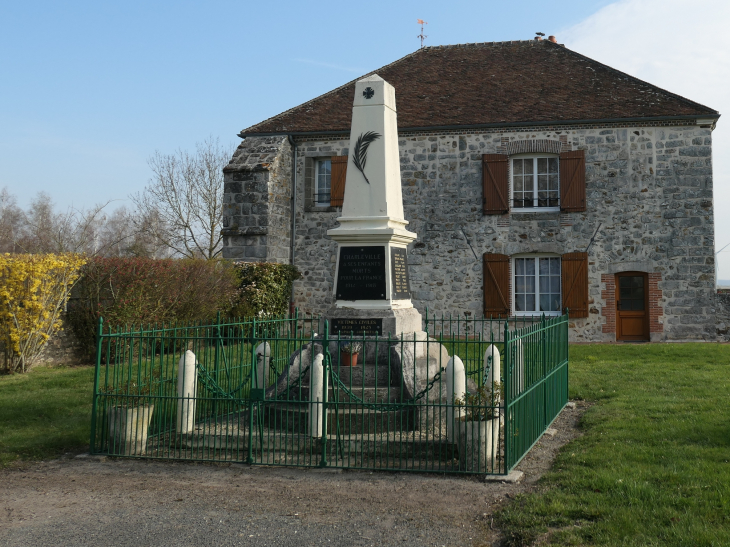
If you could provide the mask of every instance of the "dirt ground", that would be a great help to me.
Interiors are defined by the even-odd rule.
[[[532,490],[561,447],[579,435],[578,421],[585,407],[579,403],[576,408],[566,408],[551,426],[558,432],[553,436],[546,434],[516,468],[525,473],[520,483],[488,482],[473,477],[377,472],[340,472],[300,469],[117,460],[75,456],[0,471],[0,546],[187,546],[317,546],[483,546],[499,544],[499,532],[492,523],[492,513],[514,495]]]

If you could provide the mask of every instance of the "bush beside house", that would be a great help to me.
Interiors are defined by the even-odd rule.
[[[71,253],[35,255],[31,254],[6,254],[0,255],[0,352],[2,356],[0,371],[9,373],[24,372],[34,364],[49,339],[61,326],[61,316],[71,290],[79,275],[79,270],[86,260],[83,256]]]
[[[229,264],[223,261],[211,261],[190,259],[112,258],[97,257],[90,260],[85,266],[68,308],[68,320],[86,353],[93,354],[95,347],[98,318],[103,317],[105,326],[111,328],[124,328],[134,325],[143,326],[157,324],[186,323],[208,320],[220,310],[226,310],[235,303],[238,291],[235,273]]]
[[[293,281],[301,277],[299,272],[295,267],[286,264],[254,262],[250,263],[241,262],[233,265],[239,281],[240,293],[237,301],[228,314],[232,317],[253,317],[285,315],[289,312],[289,307]]]
[[[234,264],[222,260],[123,258],[92,258],[86,265],[68,307],[68,321],[87,356],[94,355],[98,318],[103,317],[105,327],[124,329],[133,325],[139,326],[181,324],[213,321],[219,311],[225,318],[283,314],[287,312],[292,280],[298,277],[296,270],[288,265],[262,263],[250,264]]]

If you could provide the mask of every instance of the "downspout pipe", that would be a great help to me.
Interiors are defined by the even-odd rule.
[[[292,135],[288,134],[288,140],[293,150],[292,163],[292,182],[291,203],[290,254],[290,265],[294,266],[295,250],[296,218],[297,175],[297,150],[295,141]],[[290,315],[294,315],[294,287],[292,282],[292,287],[290,297]]]

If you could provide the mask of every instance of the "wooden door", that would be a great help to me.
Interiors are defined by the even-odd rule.
[[[617,327],[617,339],[629,341],[649,341],[648,292],[648,277],[646,273],[638,272],[625,272],[616,275],[616,299],[617,311],[616,315]]]

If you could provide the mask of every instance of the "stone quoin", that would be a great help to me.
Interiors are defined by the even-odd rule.
[[[400,171],[402,209],[398,216],[418,238],[398,245],[406,254],[407,278],[398,272],[392,253],[385,253],[389,305],[395,303],[393,285],[420,312],[516,317],[570,310],[572,341],[654,340],[716,340],[727,335],[728,310],[715,291],[712,135],[719,112],[620,72],[547,40],[425,47],[366,76],[379,77],[356,94],[356,80],[242,131],[243,140],[225,170],[224,221],[224,257],[234,260],[291,262],[304,274],[295,284],[294,302],[303,312],[324,314],[337,306],[338,231],[347,226],[349,193],[368,189],[366,181],[355,188],[350,135],[354,97],[363,104],[377,98],[380,79],[391,83],[397,95],[397,157],[387,160]],[[363,172],[375,166],[373,154]],[[353,203],[363,206],[362,194]]]

